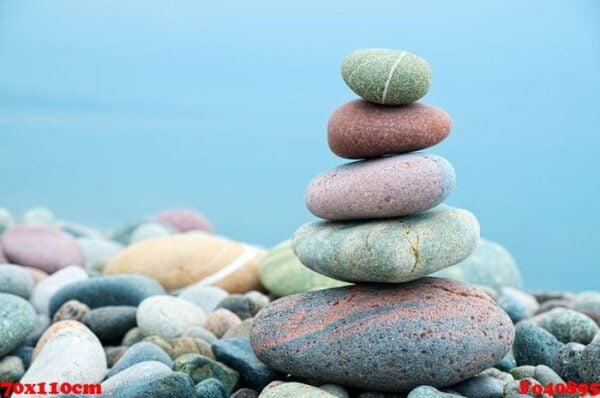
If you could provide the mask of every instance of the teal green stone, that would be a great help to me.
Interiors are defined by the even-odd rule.
[[[225,365],[205,356],[198,354],[186,354],[177,358],[174,363],[174,370],[183,372],[191,377],[194,383],[198,383],[211,378],[217,379],[223,386],[228,397],[230,395],[239,380],[239,374],[234,370]]]
[[[409,393],[407,398],[448,398],[461,397],[458,395],[442,392],[435,388],[430,386],[421,386],[416,388]]]
[[[36,312],[33,307],[29,302],[18,296],[5,293],[0,293],[0,359],[17,348],[24,342],[30,331],[34,328],[37,318]]]
[[[337,397],[319,388],[305,384],[296,382],[281,383],[273,387],[268,386],[260,395],[261,398],[335,398]]]
[[[509,251],[501,245],[495,242],[481,238],[473,253],[463,261],[453,266],[437,272],[434,276],[449,278],[473,284],[489,286],[499,291],[503,286],[507,286],[517,288],[522,288],[522,278],[517,263]]]
[[[316,289],[336,287],[347,285],[347,283],[333,279],[318,273],[310,269],[303,265],[294,253],[291,246],[291,241],[287,240],[274,247],[261,262],[259,266],[259,277],[263,286],[275,295],[281,297],[298,293],[302,293]]]
[[[574,342],[588,345],[600,330],[598,326],[593,319],[586,315],[575,310],[564,308],[556,308],[531,318],[531,322],[546,330],[556,337],[559,341],[565,343]]]
[[[293,235],[292,248],[302,263],[315,271],[333,278],[350,282],[385,282],[398,283],[417,279],[459,262],[469,256],[474,249],[479,238],[479,225],[475,217],[468,211],[443,205],[419,214],[382,220],[339,222],[322,221],[305,224]]]
[[[174,372],[155,380],[148,382],[137,383],[118,390],[111,396],[114,398],[129,398],[133,397],[146,398],[196,398],[195,386],[189,376],[180,372]]]
[[[196,393],[198,397],[207,398],[228,398],[225,389],[220,381],[214,378],[210,378],[203,381],[197,384],[196,389]]]
[[[423,58],[405,51],[386,49],[373,48],[371,49],[360,49],[352,52],[342,61],[342,77],[351,90],[366,100],[377,104],[392,105],[408,104],[416,101],[425,96],[429,89],[431,82],[431,71],[429,65]]]

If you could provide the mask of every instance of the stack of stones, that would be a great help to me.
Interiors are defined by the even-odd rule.
[[[338,167],[315,178],[307,189],[306,199],[308,210],[325,221],[307,223],[293,235],[292,248],[302,264],[323,275],[355,285],[308,292],[285,297],[264,308],[255,319],[250,334],[251,344],[258,357],[271,368],[297,377],[367,390],[401,392],[423,385],[445,388],[468,378],[492,366],[508,353],[514,338],[514,327],[509,317],[483,291],[462,282],[427,276],[462,261],[474,251],[479,238],[479,224],[470,212],[441,204],[455,187],[455,174],[452,165],[440,156],[413,151],[424,149],[439,143],[450,133],[451,121],[447,113],[432,106],[417,102],[429,90],[431,74],[427,61],[403,50],[367,49],[353,52],[342,63],[342,76],[350,88],[362,98],[346,103],[333,113],[328,125],[328,139],[331,150],[341,157],[361,160]]]

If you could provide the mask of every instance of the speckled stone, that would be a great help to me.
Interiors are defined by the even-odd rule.
[[[57,322],[65,320],[73,320],[80,321],[90,310],[89,306],[76,300],[70,300],[62,304],[60,308],[56,311],[53,317],[53,322]]]
[[[340,157],[352,159],[360,159],[409,152],[427,148],[436,145],[447,137],[451,129],[452,122],[449,114],[438,108],[421,103],[393,107],[375,104],[362,100],[355,100],[347,103],[338,108],[332,115],[328,124],[328,143],[331,150]]]
[[[545,365],[539,365],[535,367],[534,378],[537,380],[545,387],[551,384],[555,386],[559,384],[565,384],[565,382],[554,370],[549,367]],[[559,398],[566,398],[571,396],[566,394],[555,394],[554,397]],[[579,396],[579,394],[574,394],[572,397],[574,398]]]
[[[200,307],[207,314],[211,313],[222,300],[228,296],[228,292],[220,287],[209,285],[206,286],[202,285],[190,285],[180,291],[177,295],[180,298],[190,301]]]
[[[514,378],[510,373],[502,371],[494,367],[485,370],[477,375],[480,376],[488,376],[493,377],[505,383],[509,382],[514,380]]]
[[[534,296],[515,288],[508,286],[506,286],[501,288],[499,297],[497,298],[496,303],[510,316],[511,320],[515,323],[533,316],[540,306]]]
[[[313,222],[303,225],[294,235],[292,241],[293,250],[304,265],[318,272],[336,279],[352,282],[403,282],[416,279],[458,262],[467,257],[476,246],[479,236],[479,225],[475,217],[468,211],[444,206],[440,206],[421,214],[388,220],[375,220],[364,222]]]
[[[186,329],[193,326],[203,326],[206,316],[200,308],[188,301],[176,297],[164,295],[157,295],[146,299],[142,301],[137,309],[137,323],[144,333],[148,335],[156,335],[167,338],[172,338],[181,337]]]
[[[23,362],[18,356],[6,356],[0,360],[0,381],[5,382],[15,382],[20,380],[24,374],[25,370]]]
[[[252,317],[252,302],[248,298],[243,295],[233,294],[223,299],[217,306],[216,309],[222,308],[226,309],[232,312],[242,319],[242,320],[247,319]]]
[[[258,398],[260,393],[256,391],[251,389],[245,388],[241,388],[233,393],[230,397],[231,398]]]
[[[313,386],[296,382],[289,382],[287,383],[282,383],[270,388],[266,389],[260,394],[259,398],[335,398],[335,396],[325,391]]]
[[[40,226],[15,226],[6,230],[2,236],[2,245],[4,254],[12,263],[37,268],[47,272],[51,273],[70,265],[83,265],[84,261],[83,253],[74,238],[61,230],[56,228]]]
[[[386,285],[368,284],[329,289],[288,296],[272,303],[258,314],[251,329],[250,340],[257,357],[270,368],[296,376],[377,391],[408,391],[420,385],[447,386],[463,380],[492,366],[507,353],[513,340],[514,330],[509,318],[485,293],[461,282],[428,277],[400,285]]]
[[[493,367],[504,372],[509,372],[509,371],[517,366],[516,363],[515,359],[509,354],[509,355],[503,358],[497,363]]]
[[[34,279],[32,273],[20,266],[8,264],[0,264],[0,293],[7,293],[20,296],[28,300],[34,290]]]
[[[316,216],[325,219],[335,221],[397,217],[419,213],[430,209],[443,202],[453,190],[455,185],[455,171],[451,164],[440,156],[421,153],[410,153],[349,163],[328,171],[313,179],[306,190],[305,199],[308,210]]]
[[[198,397],[209,398],[227,398],[228,395],[222,383],[218,380],[213,378],[209,378],[201,382],[196,385],[196,393]]]
[[[536,316],[529,321],[548,331],[556,337],[560,341],[564,343],[573,342],[577,342],[583,344],[589,344],[600,329],[593,319],[577,311],[565,308],[556,308],[552,310]]]
[[[479,375],[461,382],[451,387],[460,394],[468,398],[502,398],[505,383],[498,379],[490,376],[483,376]]]
[[[213,233],[214,229],[208,220],[201,214],[194,210],[186,209],[168,209],[154,215],[153,219],[170,227],[180,232],[187,232],[197,230]]]
[[[517,380],[528,378],[533,378],[534,376],[535,370],[535,366],[529,365],[523,365],[512,369],[508,372]]]
[[[155,361],[163,363],[170,368],[173,366],[173,362],[169,355],[160,347],[150,342],[140,342],[131,346],[115,364],[108,373],[108,377],[111,377],[137,363],[148,361]]]
[[[250,301],[251,311],[252,316],[254,316],[263,308],[271,302],[271,298],[264,293],[254,290],[244,293],[244,297],[246,297]]]
[[[180,371],[189,375],[195,383],[211,378],[215,378],[221,382],[225,389],[227,396],[232,392],[239,379],[239,374],[234,370],[210,358],[197,354],[185,354],[175,360],[174,367],[175,371]]]
[[[25,300],[22,297],[5,293],[0,293],[0,358],[14,350],[25,341],[28,335],[34,327],[37,319],[36,313],[33,307]]]
[[[219,308],[207,316],[204,322],[204,327],[210,331],[216,336],[220,338],[230,329],[240,324],[241,320],[237,315],[230,311],[224,308]]]
[[[573,307],[574,309],[587,315],[591,318],[594,319],[597,324],[600,325],[600,292],[596,291],[586,291],[577,295],[573,300]]]
[[[241,385],[255,389],[260,391],[268,384],[275,379],[277,373],[270,369],[257,358],[247,338],[232,338],[231,339],[219,340],[212,345],[213,352],[217,360],[235,370],[239,373]]]
[[[82,322],[87,325],[102,342],[119,342],[130,329],[136,326],[136,307],[130,306],[108,306],[100,308],[94,309],[89,312],[82,318]]]
[[[266,253],[264,250],[203,232],[195,232],[152,239],[137,243],[130,246],[121,252],[108,263],[104,270],[105,275],[128,274],[132,273],[151,277],[157,280],[169,291],[183,288],[192,284],[207,285],[216,285],[230,292],[243,292],[259,288],[258,273],[258,264]]]
[[[429,386],[419,386],[411,391],[406,398],[452,398],[459,397],[458,395],[442,392],[433,387]]]
[[[210,344],[198,338],[186,337],[171,339],[167,340],[159,336],[148,336],[143,340],[157,345],[167,352],[173,360],[181,356],[187,354],[199,354],[210,358],[214,358]]]
[[[80,281],[69,284],[63,287],[54,294],[50,300],[49,308],[50,314],[54,314],[61,305],[67,301],[74,299],[86,304],[92,309],[101,307],[118,305],[137,306],[148,297],[165,293],[163,288],[154,280],[145,276],[139,275],[123,275],[119,276],[98,277]]]
[[[529,365],[536,366],[541,364],[551,366],[554,357],[563,344],[554,337],[550,332],[527,321],[522,321],[517,324],[515,330],[515,337],[513,345],[513,351],[516,361],[519,366],[524,365]]]
[[[338,385],[334,384],[325,384],[318,387],[320,388],[320,389],[329,393],[333,395],[338,398],[350,398],[350,395],[346,389]]]
[[[600,381],[600,334],[598,334],[586,348],[582,351],[579,366],[579,374],[583,382],[591,383]]]
[[[128,386],[117,389],[113,394],[113,398],[129,398],[133,397],[144,398],[196,398],[195,387],[190,377],[180,372],[174,372],[151,381],[133,384]]]
[[[471,284],[486,285],[492,287],[497,290],[504,286],[508,286],[518,288],[522,288],[522,278],[516,262],[510,252],[503,246],[495,242],[481,238],[473,253],[463,261],[453,266],[435,273],[436,276],[444,277],[463,281]]]
[[[275,295],[281,297],[297,293],[301,293],[322,288],[338,287],[347,285],[347,282],[338,281],[318,273],[310,269],[303,265],[294,253],[291,247],[291,241],[287,240],[274,247],[261,262],[259,266],[259,277],[263,286]]]
[[[567,343],[557,351],[553,359],[551,368],[566,381],[571,381],[580,382],[581,378],[579,374],[579,365],[583,351],[586,346],[579,343]]]
[[[58,271],[36,284],[32,295],[30,299],[31,302],[38,312],[49,313],[49,303],[53,295],[59,290],[65,286],[74,282],[88,279],[88,275],[82,267],[78,266],[68,266]],[[56,308],[58,309],[63,303],[62,303]]]
[[[396,105],[412,103],[426,95],[431,83],[431,71],[428,64],[423,58],[405,51],[375,48],[355,50],[343,59],[341,71],[342,77],[351,90],[363,98],[371,102],[388,105]]]
[[[109,378],[102,382],[102,398],[111,398],[119,392],[132,386],[155,381],[172,374],[172,370],[166,365],[160,362],[152,361],[145,361],[133,365]]]

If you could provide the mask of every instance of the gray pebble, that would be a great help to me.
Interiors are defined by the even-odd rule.
[[[591,383],[600,381],[600,334],[598,334],[588,346],[582,352],[579,365],[579,374],[583,382]]]
[[[579,343],[569,343],[566,344],[558,350],[552,362],[551,368],[566,381],[580,382],[581,380],[579,373],[579,365],[583,351],[587,347]]]
[[[516,324],[515,337],[513,345],[513,352],[518,365],[541,365],[539,364],[551,365],[553,359],[557,351],[564,345],[555,338],[550,332],[527,321],[523,321]]]
[[[29,300],[34,288],[34,279],[32,273],[20,266],[9,264],[0,264],[0,293],[7,293],[17,295]]]
[[[501,398],[504,391],[504,387],[506,383],[494,377],[483,375],[479,375],[466,380],[453,386],[451,388],[467,398]]]

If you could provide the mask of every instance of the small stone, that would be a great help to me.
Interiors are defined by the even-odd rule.
[[[451,387],[460,394],[468,398],[502,398],[505,383],[498,379],[490,376],[480,376],[482,375],[470,378]]]
[[[287,383],[282,383],[263,390],[259,397],[262,398],[330,398],[335,398],[335,396],[325,391],[313,386],[296,382],[289,382]]]
[[[80,321],[90,310],[89,306],[76,300],[69,300],[64,303],[56,312],[53,317],[53,322],[57,322],[65,320],[73,320]]]
[[[350,395],[347,390],[340,386],[335,384],[326,384],[319,386],[320,389],[329,393],[338,398],[350,398]]]
[[[249,342],[246,338],[232,338],[225,340],[219,340],[212,345],[212,349],[216,359],[239,373],[241,385],[260,391],[268,384],[276,378],[277,373],[270,369],[256,357]]]
[[[250,299],[252,317],[254,316],[263,308],[270,303],[269,297],[261,292],[255,290],[245,293],[244,295],[249,301]]]
[[[143,223],[137,226],[132,232],[130,238],[130,244],[133,244],[147,240],[171,235],[175,232],[173,230],[165,225],[159,223],[153,222],[149,222],[147,223]]]
[[[128,347],[124,346],[105,346],[104,349],[107,362],[107,367],[111,369],[114,365],[124,354],[127,351]]]
[[[25,300],[22,297],[5,293],[0,293],[0,358],[1,358],[13,351],[27,339],[27,337],[34,327],[36,323],[37,316],[33,307]]]
[[[514,323],[521,321],[530,317],[538,310],[539,305],[534,296],[515,288],[509,286],[505,286],[500,289],[500,294],[496,302],[509,316]]]
[[[195,383],[199,383],[204,380],[211,378],[215,378],[221,382],[225,390],[227,396],[232,392],[239,379],[239,374],[234,370],[212,359],[202,355],[196,354],[186,354],[179,357],[175,360],[174,367],[175,371],[180,371],[189,375]]]
[[[223,340],[232,338],[243,337],[248,338],[250,333],[250,329],[252,325],[253,318],[248,318],[238,325],[228,330],[222,338]]]
[[[34,285],[36,285],[40,282],[45,279],[50,275],[44,271],[40,270],[36,268],[25,266],[21,266],[23,269],[28,271],[32,276],[34,281]]]
[[[56,220],[54,213],[50,209],[43,207],[34,207],[27,210],[24,214],[22,220],[23,224],[28,225],[46,226],[50,226],[54,224]]]
[[[214,342],[219,339],[211,332],[203,327],[198,326],[194,326],[187,329],[184,332],[182,337],[191,337],[200,339],[210,344]]]
[[[0,264],[0,293],[6,293],[20,296],[26,299],[29,299],[34,289],[34,279],[32,274],[24,268],[20,266],[8,264]]]
[[[195,387],[190,377],[180,372],[174,372],[154,380],[147,382],[136,383],[128,386],[117,389],[113,394],[113,398],[147,397],[150,398],[196,398]]]
[[[172,372],[168,366],[160,362],[152,361],[146,361],[135,364],[107,379],[101,384],[102,388],[102,397],[109,398],[120,395],[122,391],[136,385],[153,382],[171,374]]]
[[[178,232],[201,231],[212,233],[214,229],[208,220],[201,214],[194,210],[184,209],[168,209],[154,215],[153,219],[178,231]]]
[[[258,398],[260,393],[256,391],[251,389],[245,388],[241,388],[235,392],[229,397],[232,398]]]
[[[383,157],[349,163],[328,171],[318,176],[311,181],[306,191],[305,198],[308,210],[317,217],[332,221],[350,221],[380,218],[391,218],[417,214],[433,208],[443,202],[454,189],[456,178],[454,168],[446,159],[436,155],[420,153],[410,153]]]
[[[500,370],[505,372],[509,372],[509,371],[517,366],[515,359],[512,357],[507,356],[502,359],[497,363],[493,366],[496,368]]]
[[[106,263],[117,254],[124,249],[124,245],[118,242],[107,239],[101,238],[82,237],[77,239],[77,242],[83,251],[85,259],[85,269],[91,274],[95,276],[100,276]]]
[[[573,342],[577,342],[583,344],[587,344],[591,342],[594,337],[600,330],[598,326],[593,319],[586,315],[574,310],[563,308],[556,308],[552,310],[536,316],[529,321],[548,331],[556,337],[560,341],[564,343]]]
[[[117,361],[108,374],[109,378],[126,369],[138,363],[149,361],[153,361],[160,362],[166,365],[171,369],[173,365],[173,362],[169,355],[160,347],[150,342],[140,342],[129,347],[122,357]]]
[[[557,351],[553,359],[551,368],[556,371],[560,377],[567,381],[581,382],[581,378],[579,374],[579,366],[583,352],[586,346],[579,343],[567,343]]]
[[[122,345],[127,346],[131,346],[136,343],[141,341],[147,336],[140,328],[136,326],[128,331],[123,338],[122,343]]]
[[[514,377],[509,373],[500,370],[496,368],[492,367],[481,372],[478,376],[489,376],[498,379],[504,383],[506,383],[514,380]]]
[[[414,389],[408,394],[407,398],[450,398],[459,397],[458,395],[442,392],[435,388],[431,386],[421,386]]]
[[[237,315],[240,319],[244,320],[252,317],[252,302],[246,297],[242,295],[237,294],[233,294],[223,299],[217,306],[216,309],[222,308],[226,309],[232,312]]]
[[[193,326],[202,326],[206,317],[203,311],[195,305],[185,300],[171,296],[163,295],[146,298],[137,309],[137,323],[144,333],[148,335],[158,335],[167,338],[181,337],[186,329]]]
[[[188,337],[185,337],[167,340],[159,336],[149,336],[143,340],[157,345],[167,352],[172,359],[175,359],[185,354],[199,354],[210,358],[214,358],[210,344],[200,339]]]
[[[210,378],[200,382],[196,386],[196,393],[198,397],[207,398],[228,398],[225,388],[222,383],[218,380],[214,378]]]
[[[25,369],[29,369],[32,359],[32,355],[35,347],[24,345],[22,346],[21,346],[11,354],[20,358],[24,365]]]
[[[87,325],[102,342],[119,342],[130,329],[136,326],[136,307],[130,306],[108,306],[100,308],[94,309],[90,311],[82,318],[82,322]]]
[[[550,332],[527,321],[523,321],[516,325],[513,347],[514,356],[518,365],[545,365],[550,366],[556,353],[563,345]]]
[[[49,313],[49,303],[52,297],[58,290],[71,283],[88,279],[88,275],[82,267],[78,266],[68,266],[58,271],[36,284],[30,300],[37,312]]]
[[[583,382],[591,383],[600,381],[600,334],[598,334],[586,348],[582,351],[579,366],[579,374]]]
[[[230,329],[240,324],[241,320],[237,315],[230,311],[224,308],[219,308],[209,315],[204,322],[204,327],[210,331],[216,336],[220,338]]]
[[[552,299],[543,302],[539,307],[535,314],[536,315],[548,312],[556,308],[572,308],[573,304],[571,301],[562,299]]]
[[[25,370],[23,362],[18,356],[6,356],[0,360],[0,381],[5,382],[16,382],[20,380],[24,374]]]
[[[375,48],[355,50],[344,58],[341,71],[343,79],[352,91],[366,100],[372,102],[385,105],[395,105],[408,104],[416,101],[426,95],[431,83],[431,71],[429,65],[423,58],[405,51]]]
[[[182,299],[188,300],[204,310],[203,311],[207,314],[212,313],[219,303],[229,295],[229,293],[220,287],[210,285],[206,286],[194,284],[180,291],[177,296]]]
[[[523,365],[512,369],[508,372],[517,380],[528,378],[533,378],[534,376],[535,370],[535,366],[529,365]]]
[[[84,261],[83,253],[77,243],[71,236],[57,228],[40,226],[15,226],[6,230],[2,236],[2,246],[5,255],[12,263],[37,268],[47,272],[52,273],[60,269],[70,265],[83,265]]]
[[[587,291],[579,294],[573,299],[574,306],[573,307],[574,309],[583,313],[595,320],[598,325],[600,325],[600,292],[595,291]]]
[[[534,378],[539,381],[542,386],[546,387],[550,385],[550,384],[554,386],[561,384],[565,384],[565,381],[549,367],[544,365],[538,365],[535,369]],[[580,394],[569,395],[571,394],[555,394],[555,398],[578,397]]]
[[[506,384],[504,390],[504,396],[508,398],[536,397],[551,398],[544,394],[538,395],[533,394],[532,389],[533,391],[534,386],[540,386],[543,390],[543,386],[536,380],[532,378],[526,378],[522,381],[528,383],[530,389],[526,392],[531,395],[524,394],[520,394],[521,388],[521,382],[517,381],[511,382]]]

